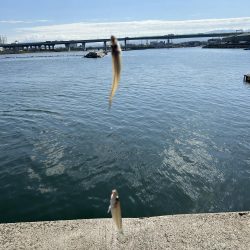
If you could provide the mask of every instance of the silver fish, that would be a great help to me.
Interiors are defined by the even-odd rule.
[[[123,233],[122,226],[121,208],[119,197],[118,193],[116,189],[112,190],[110,201],[110,205],[108,210],[108,214],[111,211],[112,216],[113,220],[116,225],[117,228],[120,233]]]
[[[115,36],[111,36],[111,46],[112,52],[111,50],[112,55],[113,73],[113,79],[112,86],[109,98],[109,107],[111,107],[112,103],[113,96],[114,96],[119,84],[120,77],[121,71],[121,48]]]

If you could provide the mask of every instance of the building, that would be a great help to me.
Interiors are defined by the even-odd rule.
[[[7,37],[1,36],[0,34],[0,44],[6,44],[7,42]]]
[[[244,34],[236,35],[223,38],[222,39],[223,42],[228,43],[250,43],[250,33],[246,33]]]
[[[214,39],[210,39],[208,40],[208,44],[221,44],[221,42],[222,40],[218,38]]]

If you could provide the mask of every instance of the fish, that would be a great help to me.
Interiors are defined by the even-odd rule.
[[[120,201],[118,193],[116,189],[113,189],[111,195],[110,201],[110,205],[108,210],[108,214],[111,210],[112,218],[116,226],[119,233],[123,233],[122,225],[121,208]]]
[[[120,45],[115,36],[112,35],[111,38],[111,53],[112,57],[113,73],[113,77],[112,86],[109,97],[109,108],[111,108],[113,98],[118,87],[120,79],[121,71],[121,49]]]

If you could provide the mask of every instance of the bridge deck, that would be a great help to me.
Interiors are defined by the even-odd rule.
[[[189,34],[185,34],[179,35],[171,34],[160,36],[150,36],[132,37],[128,37],[118,38],[119,41],[140,40],[148,40],[165,39],[163,40],[172,39],[195,38],[216,37],[223,37],[235,35],[245,34],[245,32],[235,32],[233,33],[207,33]],[[18,43],[4,44],[0,45],[0,47],[7,48],[13,48],[29,46],[47,46],[64,45],[69,46],[70,44],[74,44],[81,43],[83,44],[90,43],[106,42],[110,41],[110,39],[105,38],[101,39],[94,39],[74,40],[70,40],[56,41],[58,40],[50,41],[38,42]]]

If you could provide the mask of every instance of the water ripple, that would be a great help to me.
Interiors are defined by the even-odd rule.
[[[242,84],[242,77],[249,69],[249,56],[242,50],[204,50],[196,49],[185,49],[132,51],[123,52],[123,70],[120,85],[113,102],[112,109],[108,110],[108,99],[112,78],[110,56],[97,60],[82,59],[82,53],[38,54],[4,57],[0,55],[0,72],[1,76],[0,89],[0,200],[1,222],[19,221],[105,217],[111,188],[117,188],[121,198],[124,217],[159,215],[177,213],[207,212],[245,210],[249,209],[250,203],[248,192],[249,187],[250,113],[249,106],[250,98],[248,85]]]

